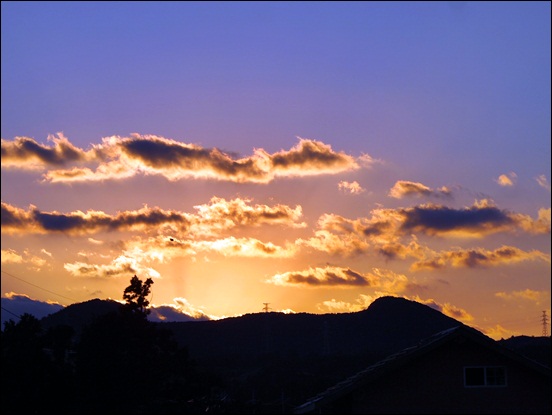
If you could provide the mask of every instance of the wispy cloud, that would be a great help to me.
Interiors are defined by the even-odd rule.
[[[545,298],[550,294],[543,291],[537,291],[529,289],[524,290],[507,292],[499,292],[495,293],[495,296],[504,300],[519,300],[517,299],[527,300],[535,303],[539,306],[541,299]]]
[[[295,177],[328,174],[334,174],[359,168],[367,163],[365,155],[357,160],[347,153],[334,151],[331,146],[320,141],[300,138],[297,145],[288,150],[284,150],[271,154],[262,149],[255,149],[251,156],[239,158],[216,148],[204,148],[198,145],[185,143],[158,136],[133,134],[129,137],[114,136],[103,138],[101,143],[86,151],[74,146],[60,133],[57,137],[48,137],[54,143],[50,146],[38,143],[33,138],[17,137],[12,141],[2,139],[2,167],[34,170],[45,169],[44,180],[48,182],[76,182],[99,181],[129,178],[139,174],[146,175],[160,175],[170,180],[178,180],[187,178],[220,180],[238,182],[268,183],[278,177]]]
[[[535,178],[535,179],[539,185],[540,186],[545,189],[549,191],[551,190],[551,186],[548,180],[545,175],[539,175],[539,176]]]

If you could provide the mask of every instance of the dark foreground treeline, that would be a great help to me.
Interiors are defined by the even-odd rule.
[[[23,315],[18,323],[8,320],[1,334],[2,366],[2,394],[1,403],[2,413],[35,414],[51,414],[174,413],[221,412],[216,406],[223,401],[215,394],[220,380],[195,366],[188,357],[186,349],[178,347],[170,331],[161,329],[158,325],[148,322],[144,315],[130,312],[122,306],[119,311],[110,313],[98,318],[84,329],[77,342],[73,340],[74,330],[69,326],[57,326],[44,331],[39,320],[28,314]]]
[[[285,315],[278,313],[261,313],[217,321],[178,323],[153,323],[147,320],[144,304],[131,300],[128,305],[95,301],[73,305],[42,320],[25,313],[18,322],[8,321],[1,332],[2,384],[1,408],[3,414],[84,414],[289,413],[296,406],[361,369],[430,335],[460,323],[424,305],[398,298],[380,298],[365,311],[341,315]],[[507,347],[512,346],[550,366],[550,338],[520,338],[500,341]],[[109,305],[109,312],[101,312],[96,306]],[[88,315],[93,317],[80,324],[76,320]]]

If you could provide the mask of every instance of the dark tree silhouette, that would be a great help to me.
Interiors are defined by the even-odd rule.
[[[178,347],[171,331],[147,320],[149,300],[147,300],[153,280],[148,278],[144,283],[135,275],[124,292],[125,304],[117,311],[98,317],[84,329],[77,349],[76,374],[81,394],[78,399],[81,404],[80,413],[159,413],[163,406],[164,413],[185,411],[187,401],[197,395],[197,386],[200,382],[188,358],[187,350]],[[165,407],[171,401],[171,409]]]
[[[25,313],[17,324],[12,319],[4,323],[4,329],[1,334],[2,384],[1,405],[3,413],[62,413],[69,410],[69,403],[65,396],[71,394],[71,372],[66,370],[66,364],[61,360],[57,362],[46,352],[51,350],[39,320],[31,314]]]
[[[131,279],[130,284],[124,291],[123,298],[126,302],[127,308],[134,312],[145,316],[151,312],[147,308],[149,304],[147,297],[150,293],[150,288],[154,281],[149,277],[144,283],[135,275]]]

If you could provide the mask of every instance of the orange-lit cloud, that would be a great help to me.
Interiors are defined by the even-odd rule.
[[[27,249],[21,254],[13,249],[7,249],[1,251],[1,263],[6,265],[11,264],[23,264],[29,268],[39,272],[43,267],[48,266],[47,260],[31,253]],[[51,254],[44,250],[40,252],[51,257]]]
[[[323,268],[310,268],[304,271],[288,272],[274,275],[265,281],[277,285],[298,285],[319,287],[330,286],[352,287],[363,286],[371,286],[371,276],[367,275],[363,275],[348,268],[343,268],[331,266],[327,266]]]
[[[339,190],[343,191],[343,192],[356,195],[364,192],[365,190],[366,189],[362,188],[358,182],[354,181],[352,182],[342,181],[338,183],[338,186]]]
[[[468,208],[460,209],[455,209],[440,205],[421,205],[412,208],[400,209],[399,213],[402,218],[400,229],[404,232],[416,232],[429,235],[445,235],[471,237],[480,237],[500,232],[512,231],[520,228],[530,233],[550,233],[550,221],[546,219],[546,213],[539,213],[539,217],[536,221],[527,215],[513,213],[500,209],[485,199]]]
[[[374,268],[371,273],[361,273],[347,268],[327,265],[329,266],[311,268],[301,271],[293,271],[277,274],[267,279],[266,282],[277,285],[288,286],[300,286],[317,288],[328,287],[340,287],[344,288],[361,287],[369,287],[381,289],[387,292],[402,292],[412,286],[406,276],[393,272],[393,271]]]
[[[388,194],[391,197],[395,198],[400,199],[406,196],[424,196],[426,197],[449,198],[453,195],[450,189],[444,186],[438,189],[432,189],[418,182],[404,181],[397,181],[393,187],[390,190]]]
[[[496,340],[504,339],[509,338],[513,336],[517,336],[521,334],[520,332],[514,331],[507,329],[502,326],[497,324],[493,327],[485,328],[476,328],[488,336]]]
[[[141,275],[145,277],[158,278],[161,276],[158,272],[152,268],[143,266],[140,260],[132,256],[122,255],[113,260],[110,264],[93,264],[81,262],[68,263],[64,264],[64,269],[71,275],[77,277],[100,278],[109,278],[128,277],[128,275]]]
[[[166,321],[186,321],[209,320],[217,319],[217,317],[211,316],[206,313],[200,308],[191,305],[186,298],[178,297],[173,299],[173,304],[149,305],[150,314],[148,316],[148,320],[161,322]]]
[[[501,232],[512,232],[519,230],[535,234],[543,234],[550,233],[550,209],[539,210],[537,219],[500,209],[485,200],[467,208],[455,209],[440,205],[427,204],[408,208],[388,209],[376,209],[371,212],[371,217],[351,219],[335,214],[324,214],[319,218],[314,236],[307,239],[299,239],[295,243],[333,254],[354,255],[371,251],[380,253],[389,259],[404,259],[410,257],[423,260],[435,255],[432,251],[424,247],[417,242],[416,234],[444,237],[448,236],[478,238]],[[521,251],[498,251],[495,260],[500,259],[504,262],[509,253],[512,261],[516,258],[523,260],[540,257],[536,252],[529,256],[522,255]],[[449,255],[443,254],[435,266],[451,260],[455,254]],[[411,242],[402,241],[406,237],[410,238]],[[469,258],[465,259],[469,264]]]
[[[307,225],[303,222],[299,222],[302,216],[302,207],[298,205],[294,208],[285,205],[279,204],[272,207],[266,205],[252,204],[249,203],[253,200],[237,198],[232,200],[226,200],[222,198],[212,197],[208,204],[193,206],[197,211],[197,219],[195,223],[203,227],[207,227],[211,229],[231,228],[239,225],[244,226],[258,226],[263,224],[284,225],[290,227],[304,227]]]
[[[521,299],[530,301],[534,302],[538,305],[540,304],[540,300],[544,298],[550,294],[542,291],[537,291],[529,289],[526,289],[521,291],[503,292],[499,292],[495,293],[496,297],[506,300],[514,300]]]
[[[311,248],[334,255],[353,256],[368,251],[370,244],[365,239],[353,233],[340,235],[324,230],[315,230],[315,236],[307,239],[297,239],[295,243],[300,246],[310,247]]]
[[[369,305],[379,297],[373,297],[369,295],[361,294],[353,303],[345,301],[341,301],[333,299],[324,301],[316,306],[321,312],[342,313],[355,312],[362,311],[368,308]]]
[[[210,233],[214,231],[240,226],[256,226],[264,224],[282,224],[293,227],[304,227],[304,223],[297,223],[303,213],[300,206],[293,208],[283,205],[277,205],[272,207],[264,205],[249,205],[250,200],[242,199],[227,200],[215,197],[208,204],[196,206],[197,214],[192,214],[171,210],[166,210],[156,207],[151,208],[146,206],[138,210],[119,212],[113,216],[100,211],[72,212],[66,214],[57,212],[43,212],[32,205],[27,211],[1,202],[1,216],[2,232],[23,234],[36,233],[63,233],[79,235],[108,231],[142,231],[157,232],[162,231],[164,227],[169,228],[174,232],[187,232]]]
[[[443,314],[467,324],[475,319],[470,313],[463,309],[453,305],[447,302],[443,303],[439,303],[433,299],[422,299],[418,296],[415,296],[410,299],[428,306],[443,313]]]
[[[52,146],[42,145],[31,138],[17,137],[14,141],[2,140],[2,167],[26,169],[47,169],[43,179],[48,182],[72,182],[99,181],[128,178],[137,175],[160,175],[170,180],[178,180],[187,178],[220,180],[238,182],[268,183],[278,177],[295,177],[337,173],[357,169],[371,162],[365,155],[357,160],[348,154],[334,151],[331,146],[319,141],[300,138],[298,144],[289,150],[284,150],[271,154],[262,149],[255,149],[252,156],[239,158],[216,148],[204,148],[198,145],[184,143],[158,136],[133,134],[129,137],[114,136],[103,138],[102,143],[87,151],[75,147],[61,134],[56,138],[51,136]]]
[[[452,236],[479,237],[500,232],[513,231],[520,228],[531,233],[550,233],[550,209],[541,209],[537,221],[526,215],[513,213],[500,209],[488,201],[484,199],[470,207],[459,209],[451,208],[443,205],[425,204],[409,208],[387,209],[377,209],[372,211],[372,217],[352,220],[336,215],[324,215],[319,221],[319,226],[326,230],[341,232],[357,232],[371,238],[383,238],[390,241],[401,235],[420,234],[439,236]]]
[[[397,296],[424,304],[450,317],[465,323],[473,321],[474,317],[468,312],[461,308],[448,303],[440,303],[432,299],[421,299],[418,295],[412,296],[397,295],[397,291],[379,291],[372,295],[361,294],[354,302],[338,301],[334,299],[328,300],[318,304],[318,310],[325,312],[357,312],[368,308],[372,302],[381,297],[390,295]]]
[[[496,180],[496,181],[500,186],[509,187],[514,186],[515,182],[517,178],[517,174],[513,172],[511,172],[507,174],[501,174]]]
[[[251,257],[280,258],[291,257],[295,254],[297,250],[295,246],[291,244],[287,244],[285,248],[269,242],[263,242],[253,238],[241,238],[230,237],[211,241],[201,241],[190,244],[195,251],[211,252],[227,256]]]
[[[153,278],[158,278],[161,274],[154,268],[159,264],[167,263],[176,258],[181,258],[185,257],[194,258],[200,253],[205,254],[220,255],[225,257],[276,258],[286,258],[294,256],[298,248],[293,244],[288,243],[284,246],[276,245],[270,242],[263,242],[253,238],[237,238],[232,236],[226,238],[210,240],[203,240],[179,239],[175,237],[158,236],[146,238],[136,237],[125,241],[121,253],[108,263],[93,263],[98,254],[81,252],[80,256],[84,257],[86,261],[78,261],[64,264],[65,270],[75,277],[100,278],[114,278],[123,277],[133,274],[146,275]],[[111,256],[103,256],[99,259],[104,262]]]
[[[527,252],[517,248],[509,246],[504,246],[492,251],[480,248],[440,252],[432,258],[414,263],[411,268],[412,271],[441,269],[448,267],[457,268],[469,268],[497,266],[531,260],[532,261],[538,260],[550,262],[550,257],[539,251],[533,251]]]
[[[54,142],[52,146],[43,145],[28,137],[17,137],[12,141],[1,139],[1,158],[2,168],[20,168],[32,170],[43,169],[49,166],[65,166],[70,164],[95,159],[97,155],[94,150],[85,151],[74,146],[68,140],[62,133],[58,133],[56,137],[52,135],[48,136],[48,141]]]
[[[14,250],[12,249],[9,249],[5,250],[1,250],[1,263],[4,264],[9,264],[22,263],[24,262],[23,257]]]

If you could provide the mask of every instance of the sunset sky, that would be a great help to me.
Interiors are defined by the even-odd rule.
[[[133,275],[153,279],[151,303],[158,308],[197,317],[219,318],[259,312],[267,302],[272,312],[338,313],[363,310],[378,297],[391,295],[420,301],[497,339],[518,335],[541,336],[543,310],[550,319],[551,297],[551,43],[551,2],[1,2],[1,185],[2,315],[17,301],[45,303],[59,307],[96,298],[120,300]]]

